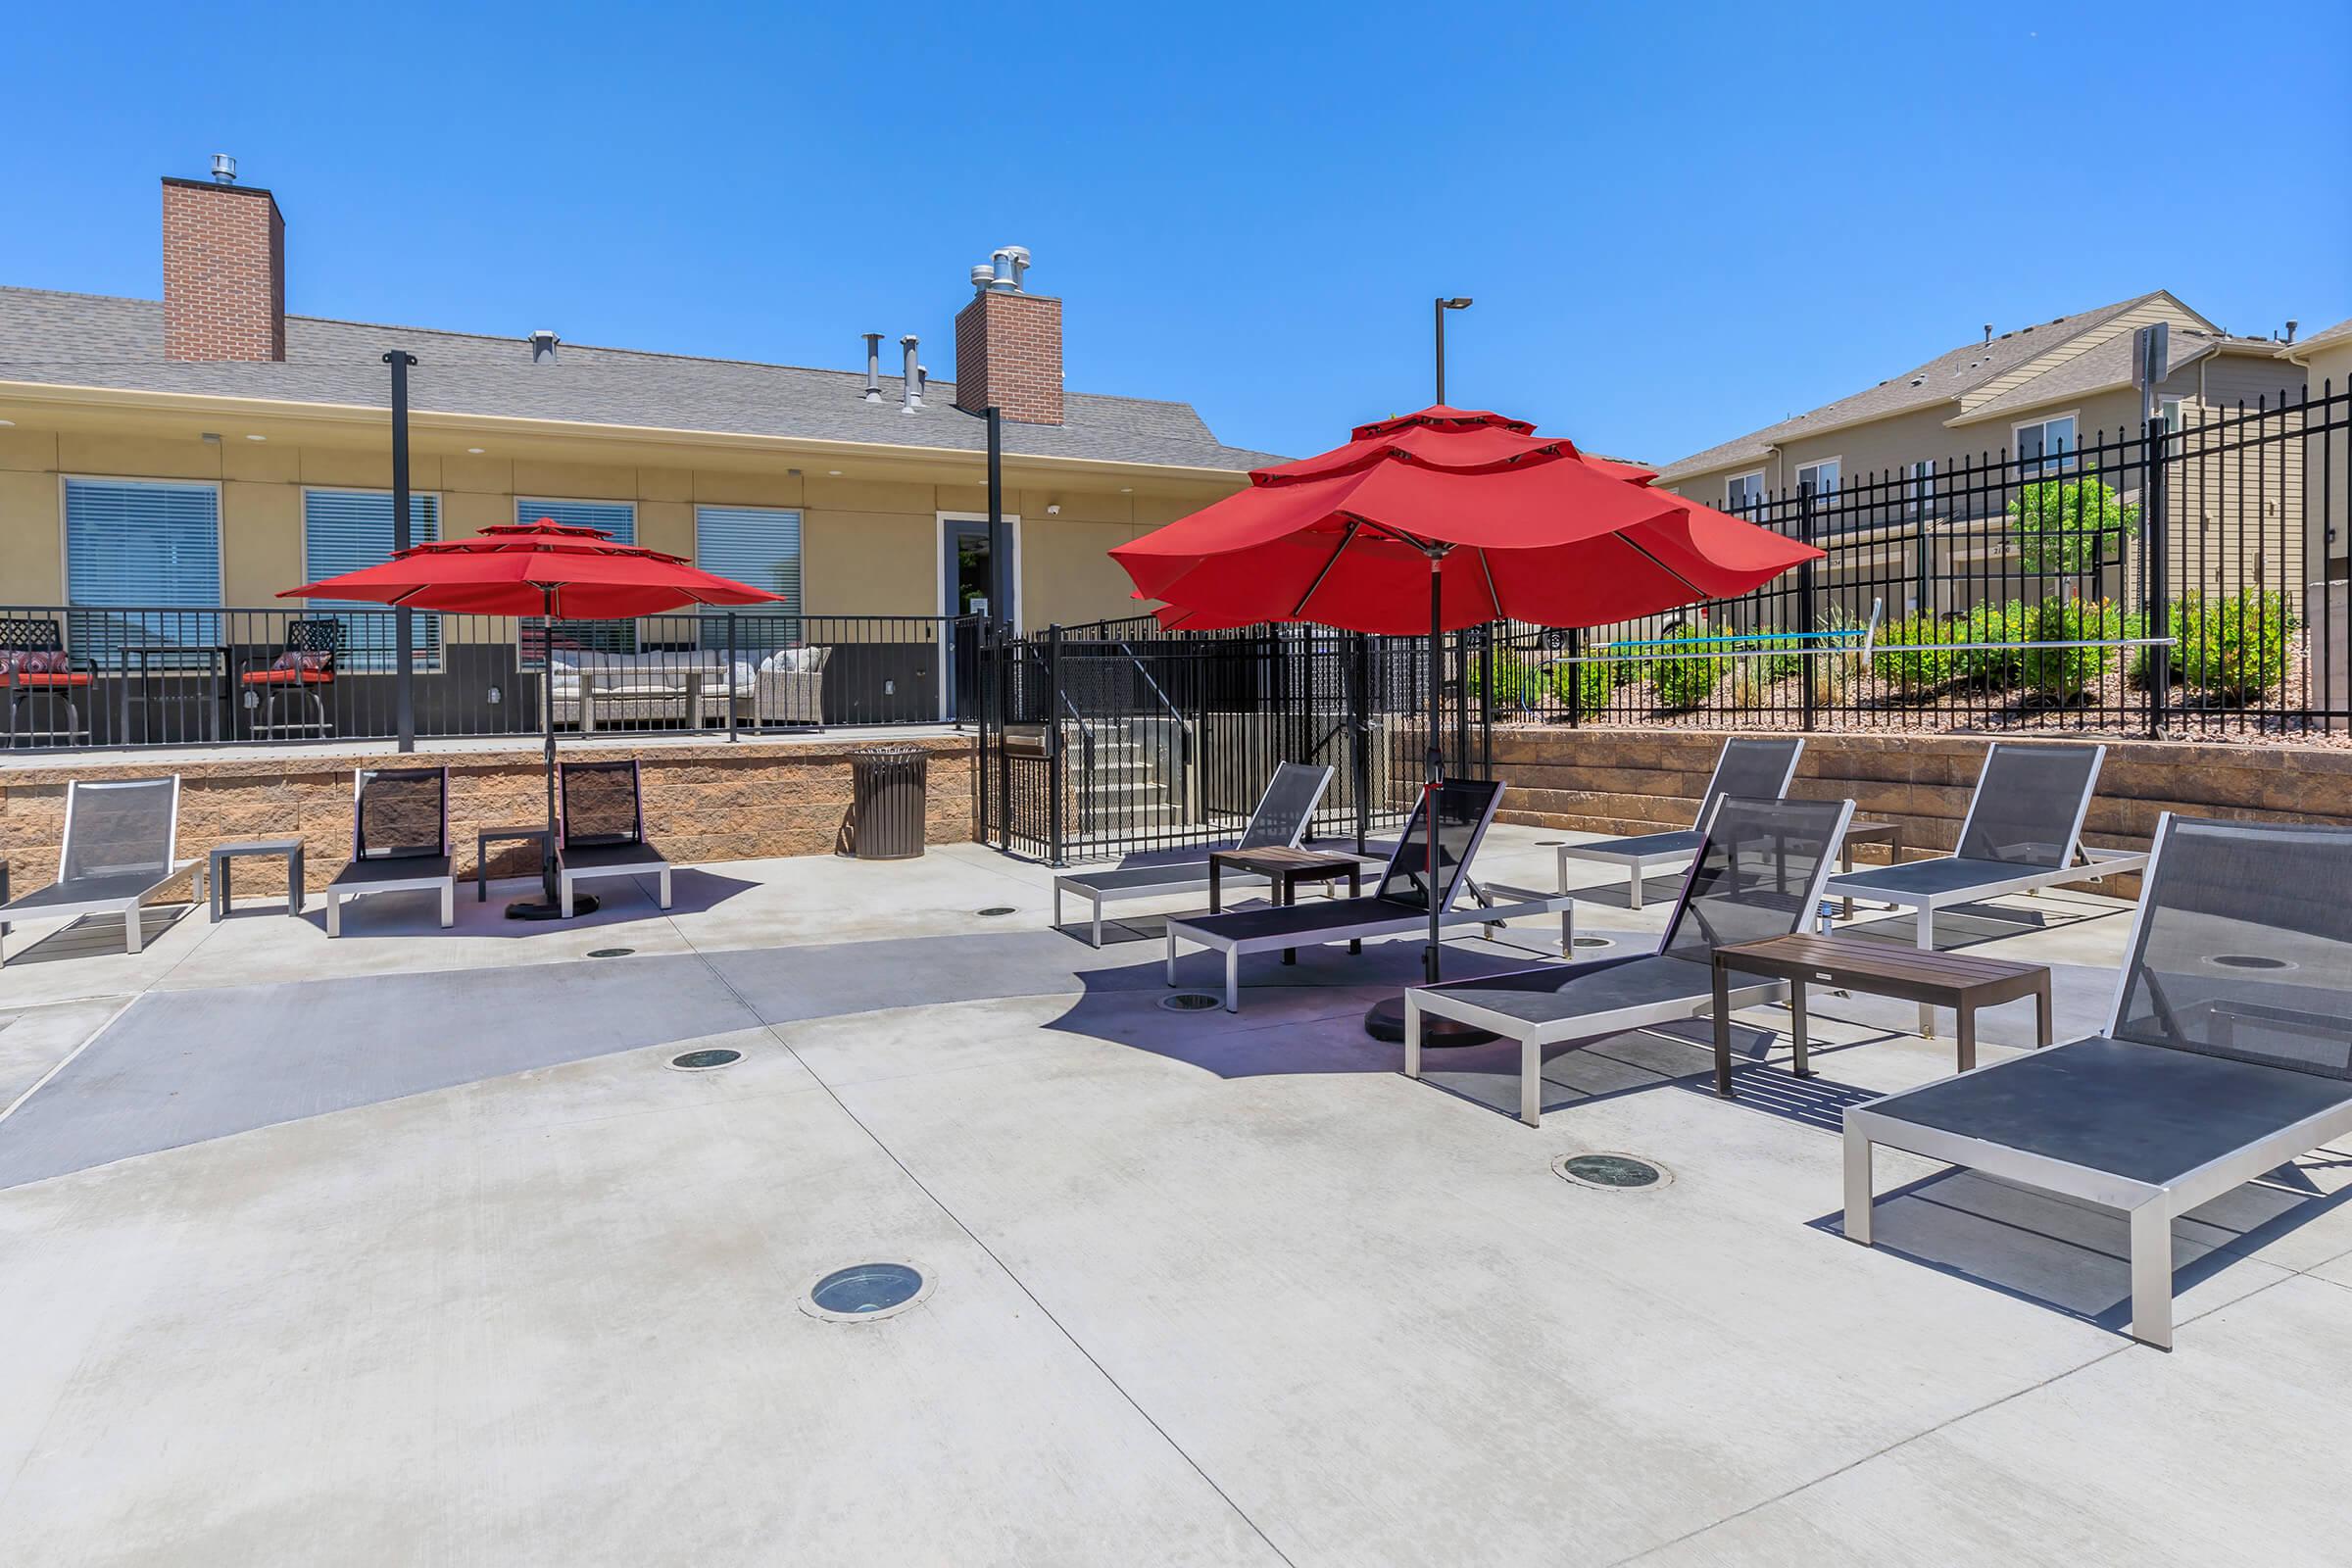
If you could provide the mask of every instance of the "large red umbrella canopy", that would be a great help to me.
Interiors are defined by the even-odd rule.
[[[1708,599],[1737,597],[1823,552],[1651,486],[1653,471],[1583,455],[1565,438],[1540,438],[1527,421],[1442,406],[1357,427],[1349,443],[1319,456],[1252,471],[1250,487],[1110,552],[1136,582],[1139,597],[1166,601],[1162,623],[1196,629],[1298,620],[1374,633],[1420,634],[1430,631],[1432,557],[1442,583],[1442,630],[1506,619],[1557,626],[1602,625]]]
[[[415,545],[378,564],[282,592],[279,597],[342,599],[454,612],[578,619],[624,618],[675,610],[693,604],[731,606],[774,602],[782,596],[698,569],[682,558],[642,547],[617,543],[602,529],[558,524],[545,517],[533,523],[491,525],[472,537]]]

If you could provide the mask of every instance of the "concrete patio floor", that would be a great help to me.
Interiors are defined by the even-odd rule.
[[[1705,1037],[1627,1036],[1549,1059],[1543,1128],[1519,1125],[1509,1047],[1450,1053],[1417,1085],[1357,1018],[1418,969],[1411,941],[1246,962],[1243,1011],[1166,1012],[1152,905],[1101,951],[1050,927],[1050,872],[963,845],[908,862],[780,859],[680,871],[673,911],[619,884],[597,914],[564,926],[511,924],[466,892],[446,933],[428,896],[383,896],[349,910],[343,940],[259,897],[220,923],[158,913],[137,956],[107,927],[16,930],[0,998],[0,1560],[32,1564],[1304,1563],[2344,1563],[2352,1554],[2339,1473],[2352,1430],[2352,1151],[2322,1152],[2183,1219],[2177,1351],[2131,1343],[2121,1218],[1890,1152],[1881,1154],[1878,1249],[1838,1236],[1841,1106],[1950,1072],[1950,1043],[1917,1039],[1907,1004],[1817,998],[1815,1079],[1788,1074],[1784,1010],[1742,1012],[1739,1102],[1707,1094]],[[2060,1039],[2102,1023],[2129,917],[2116,902],[2068,891],[1937,920],[1943,942],[2053,964]],[[865,1259],[914,1260],[936,1283],[919,1306],[878,1322],[822,1321],[796,1303],[827,1270]],[[1579,929],[1638,949],[1663,928],[1671,881],[1639,913],[1597,865]],[[1579,1151],[1634,1152],[1670,1169],[1662,1189],[1604,1193],[1561,1181],[1551,1162]],[[1496,883],[1548,887],[1556,833],[1497,828],[1477,870]],[[1548,955],[1552,925],[1449,944],[1449,973]],[[2031,1004],[1985,1014],[1988,1056],[2030,1042]],[[744,1054],[719,1072],[669,1071],[672,1055],[717,1044]]]

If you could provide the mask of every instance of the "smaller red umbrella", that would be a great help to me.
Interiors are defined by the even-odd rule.
[[[419,610],[503,616],[588,619],[626,618],[671,611],[692,604],[731,606],[775,602],[782,596],[701,570],[681,557],[613,541],[606,531],[542,519],[530,524],[491,525],[475,536],[415,545],[379,564],[284,591],[277,597],[357,600]],[[559,912],[553,855],[557,825],[554,778],[556,758],[551,672],[542,698],[548,838],[543,864],[544,905],[511,905],[510,916],[547,918]],[[543,639],[543,660],[553,652]]]

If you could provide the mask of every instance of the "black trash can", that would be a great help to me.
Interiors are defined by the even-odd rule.
[[[851,836],[854,855],[859,859],[891,859],[918,858],[925,852],[926,751],[913,746],[888,746],[861,750],[853,754],[853,801]]]

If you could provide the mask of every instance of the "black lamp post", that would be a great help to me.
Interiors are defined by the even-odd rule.
[[[1446,312],[1468,309],[1474,303],[1470,297],[1439,297],[1433,301],[1433,314],[1435,329],[1436,403],[1443,406],[1446,402]]]

